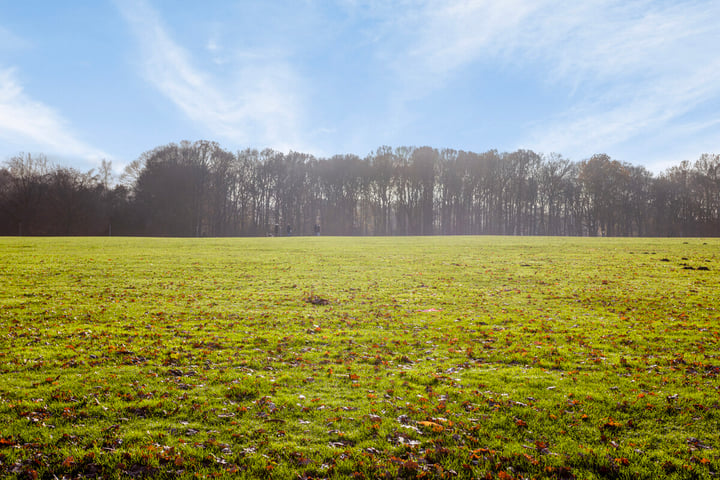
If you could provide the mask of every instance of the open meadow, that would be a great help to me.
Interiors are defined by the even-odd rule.
[[[718,478],[720,468],[720,240],[499,237],[414,237],[356,238],[294,237],[237,239],[78,238],[0,238],[0,478],[499,478]]]

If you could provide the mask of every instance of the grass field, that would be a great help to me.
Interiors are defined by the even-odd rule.
[[[169,478],[173,477],[292,478],[717,478],[720,471],[720,239],[611,239],[482,237],[348,238],[299,237],[250,239],[0,238],[0,476],[4,478]]]

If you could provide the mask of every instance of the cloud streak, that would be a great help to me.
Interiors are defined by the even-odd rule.
[[[589,0],[581,2],[567,2],[555,0],[509,0],[505,2],[486,0],[426,0],[418,10],[403,15],[383,34],[393,49],[386,52],[390,67],[400,78],[399,103],[412,102],[442,88],[463,69],[478,66],[536,75],[546,88],[564,92],[573,107],[559,114],[555,113],[537,124],[517,145],[563,152],[581,158],[599,151],[612,151],[625,142],[642,135],[660,135],[682,126],[682,117],[708,101],[720,98],[720,72],[717,56],[708,45],[720,45],[720,33],[713,19],[720,18],[720,4],[711,0],[701,1],[659,2],[647,0]]]
[[[545,56],[552,65],[553,81],[572,85],[580,97],[575,108],[531,132],[528,142],[544,150],[555,149],[583,157],[599,151],[622,152],[628,142],[649,136],[660,149],[677,148],[664,144],[676,132],[682,131],[697,144],[707,143],[702,129],[687,129],[684,118],[687,114],[696,113],[707,102],[720,98],[720,60],[705,45],[720,45],[720,33],[709,25],[708,19],[720,16],[720,4],[694,2],[660,7],[644,2],[631,2],[605,11],[599,5],[568,23],[578,26],[567,32],[568,46],[562,50],[557,43],[544,47]],[[582,18],[597,18],[600,26],[583,29]],[[702,151],[684,151],[682,155],[698,156]],[[667,159],[655,158],[656,164],[667,163]]]
[[[290,65],[280,58],[272,58],[239,52],[230,68],[232,72],[229,76],[203,70],[197,67],[187,50],[174,41],[156,10],[143,0],[119,1],[115,3],[130,27],[138,43],[142,58],[142,76],[193,121],[208,129],[210,133],[239,144],[259,142],[277,148],[284,148],[299,141],[297,127],[301,103],[294,89],[300,82]],[[215,53],[222,50],[218,38],[211,38],[205,47]],[[220,63],[224,65],[231,60],[224,59]]]
[[[96,162],[103,158],[111,159],[109,155],[79,139],[77,134],[69,127],[66,121],[60,114],[50,107],[32,98],[26,94],[16,77],[15,69],[0,69],[0,136],[12,143],[29,142],[39,149],[44,149],[45,153],[79,157],[92,162]]]
[[[25,48],[29,45],[25,40],[2,26],[0,26],[0,52],[7,51],[11,51],[9,52],[20,50]]]

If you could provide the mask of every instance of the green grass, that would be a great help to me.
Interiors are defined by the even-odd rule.
[[[720,470],[720,325],[720,241],[716,239],[615,239],[483,237],[349,238],[295,238],[248,239],[0,238],[0,475],[4,478],[190,478],[223,476],[238,478],[716,478]]]

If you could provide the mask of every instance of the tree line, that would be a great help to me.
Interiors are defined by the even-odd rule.
[[[716,236],[720,234],[720,154],[704,154],[694,162],[684,161],[655,176],[645,168],[598,154],[581,161],[572,161],[558,154],[542,155],[529,150],[478,153],[427,147],[381,147],[364,158],[350,154],[319,158],[304,153],[249,149],[233,153],[210,141],[182,142],[161,146],[142,154],[116,178],[109,162],[103,161],[99,169],[86,172],[50,164],[44,155],[20,154],[7,160],[0,169],[0,235],[98,235],[221,236],[308,235],[319,232],[329,235],[445,235],[468,234],[607,236]]]

